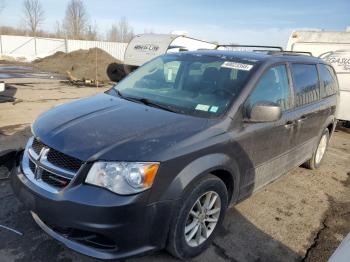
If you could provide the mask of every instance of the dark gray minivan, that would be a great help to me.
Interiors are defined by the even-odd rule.
[[[319,167],[336,124],[335,116],[338,98],[338,84],[333,68],[320,59],[286,52],[237,52],[213,50],[168,54],[157,58],[139,68],[107,92],[56,107],[41,115],[32,126],[33,137],[28,142],[20,164],[11,175],[12,187],[40,227],[50,235],[70,248],[86,255],[103,259],[114,259],[143,254],[165,248],[176,257],[183,259],[196,256],[211,244],[223,219],[227,207],[243,199],[288,171],[302,164],[312,169]]]

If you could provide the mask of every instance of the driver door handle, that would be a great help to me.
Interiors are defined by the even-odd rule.
[[[306,120],[307,120],[307,117],[305,116],[301,116],[297,121],[299,122],[297,123],[301,123]]]

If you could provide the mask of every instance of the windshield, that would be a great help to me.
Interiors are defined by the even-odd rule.
[[[205,117],[215,117],[225,112],[229,106],[236,98],[245,84],[249,74],[254,65],[253,63],[230,60],[216,56],[210,56],[190,54],[173,54],[159,57],[142,66],[127,77],[115,87],[124,98],[130,98],[144,102],[147,100],[148,105],[157,105],[178,113],[187,114]]]

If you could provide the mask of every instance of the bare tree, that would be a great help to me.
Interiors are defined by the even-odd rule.
[[[107,37],[109,41],[118,42],[129,42],[134,36],[134,32],[132,27],[129,23],[125,17],[124,17],[120,19],[118,23],[113,24],[108,34],[108,37]]]
[[[65,31],[68,37],[71,37],[75,39],[82,39],[85,33],[88,28],[88,22],[89,18],[84,4],[81,0],[71,0],[68,4],[66,8],[65,19],[64,17],[63,26]]]
[[[91,40],[94,41],[98,40],[99,36],[98,35],[98,29],[97,24],[95,21],[94,25],[89,24],[87,27],[87,30],[84,38],[87,40]]]
[[[0,0],[0,15],[4,9],[6,5],[6,4],[5,0]],[[3,26],[1,26],[0,29],[0,35],[3,34]]]
[[[59,22],[61,21],[56,21],[55,24],[55,34],[54,32],[55,37],[60,38],[64,37],[64,34],[61,23]]]
[[[118,40],[119,34],[118,29],[116,24],[113,24],[111,27],[111,28],[107,34],[107,40],[113,42],[117,42]]]
[[[32,36],[36,36],[38,29],[38,28],[43,22],[45,18],[44,17],[44,12],[40,3],[39,0],[24,0],[23,5],[24,17],[24,21],[26,25],[29,29]]]
[[[3,11],[6,5],[6,4],[5,0],[0,0],[0,13]]]

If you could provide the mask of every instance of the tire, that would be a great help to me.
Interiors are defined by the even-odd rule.
[[[111,81],[118,82],[122,80],[127,74],[124,69],[124,64],[112,63],[108,65],[106,72],[108,76]]]
[[[228,204],[228,195],[226,186],[220,178],[210,174],[197,181],[187,190],[182,199],[180,207],[174,217],[170,227],[167,248],[168,252],[174,256],[181,259],[186,259],[194,257],[200,254],[210,245],[222,223]],[[210,207],[207,209],[203,208],[203,212],[200,212],[198,201],[200,201],[202,207]],[[193,237],[190,238],[197,227],[197,230]],[[210,199],[207,201],[211,204],[206,205],[206,200]],[[207,234],[207,238],[205,238],[205,231]],[[188,231],[186,235],[185,229]]]
[[[324,155],[328,147],[329,140],[330,134],[329,135],[329,130],[326,128],[323,132],[318,142],[318,144],[313,154],[311,159],[304,163],[303,166],[309,169],[318,169],[323,161]],[[319,150],[324,151],[320,153],[321,155],[320,157],[318,154]],[[324,146],[324,148],[322,149],[320,148]]]
[[[126,74],[127,75],[131,73],[137,69],[138,67],[139,66],[124,65],[124,67],[123,67]]]

